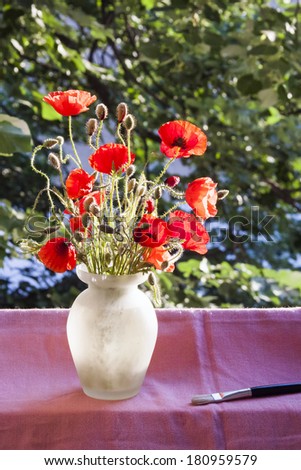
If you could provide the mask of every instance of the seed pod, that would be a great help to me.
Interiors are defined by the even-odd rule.
[[[88,135],[91,136],[97,131],[97,128],[98,124],[96,119],[92,118],[91,118],[87,121],[86,126],[86,130]]]
[[[102,121],[107,118],[108,114],[108,110],[107,106],[102,103],[101,103],[97,105],[96,108],[95,112],[97,117],[100,121]]]
[[[225,198],[229,194],[229,190],[220,190],[217,192],[218,200],[221,200]]]
[[[116,110],[117,118],[118,123],[119,123],[123,122],[126,116],[127,116],[128,110],[127,104],[123,102],[119,103]]]
[[[59,143],[57,139],[53,139],[49,138],[44,141],[43,146],[49,149],[51,149],[55,147]]]
[[[127,114],[124,119],[123,124],[124,126],[128,131],[132,131],[136,126],[136,122],[134,116],[130,114]]]
[[[60,170],[61,166],[61,163],[58,155],[52,152],[51,152],[48,157],[48,162],[51,166],[57,170]]]

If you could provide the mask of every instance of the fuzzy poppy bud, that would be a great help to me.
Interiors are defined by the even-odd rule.
[[[146,209],[148,213],[152,213],[153,212],[155,208],[155,204],[153,200],[152,199],[148,199],[146,202]]]
[[[90,217],[88,213],[86,212],[82,215],[81,220],[82,220],[82,224],[86,229],[89,225],[90,221]]]
[[[89,210],[90,205],[94,202],[95,202],[95,200],[93,196],[90,196],[86,198],[83,203],[84,210],[88,212]]]
[[[137,189],[137,193],[139,197],[140,195],[140,197],[145,195],[146,191],[146,187],[144,185],[140,185]]]
[[[126,175],[129,177],[130,177],[134,174],[136,169],[134,165],[130,165],[127,169],[126,171]]]
[[[221,200],[225,198],[229,193],[229,191],[227,190],[219,190],[217,193],[218,200]]]
[[[128,112],[128,108],[126,103],[122,102],[123,103],[119,103],[116,110],[117,118],[118,123],[120,123],[124,121],[125,117],[126,117]]]
[[[125,128],[129,131],[131,131],[135,128],[136,124],[134,116],[130,114],[127,114],[124,119],[123,124]]]
[[[53,139],[49,138],[44,141],[43,146],[49,149],[51,149],[55,147],[59,143],[57,139]]]
[[[79,242],[83,241],[84,237],[84,234],[82,232],[78,231],[77,230],[74,234],[74,237],[77,242]]]
[[[169,263],[167,261],[163,261],[161,265],[161,270],[164,271],[169,267]]]
[[[61,147],[64,143],[64,137],[62,136],[57,136],[57,138],[56,138],[58,142],[58,143]]]
[[[110,226],[106,224],[103,224],[99,225],[99,230],[103,232],[108,234],[112,234],[114,233],[114,229]]]
[[[156,279],[154,273],[151,272],[148,277],[148,281],[151,286],[155,286],[156,284]]]
[[[96,108],[95,113],[97,117],[100,121],[102,121],[107,118],[108,114],[108,110],[107,106],[102,103],[101,103],[96,106]]]
[[[159,187],[156,187],[154,193],[154,197],[155,199],[159,199],[162,195],[162,191],[161,187],[157,186]]]
[[[97,131],[97,120],[93,118],[91,118],[87,121],[86,126],[86,130],[88,135],[91,136]]]
[[[61,166],[61,163],[58,155],[52,152],[51,152],[48,157],[48,162],[51,166],[57,170],[60,170]]]
[[[134,190],[137,184],[137,182],[135,178],[134,178],[130,180],[128,184],[128,192],[130,192]]]
[[[89,212],[91,212],[94,216],[99,217],[100,213],[101,213],[100,208],[96,202],[92,202],[92,204],[90,204],[89,208]]]
[[[166,178],[164,182],[165,184],[171,188],[172,188],[178,185],[180,181],[180,177],[176,176],[171,176],[167,178]]]

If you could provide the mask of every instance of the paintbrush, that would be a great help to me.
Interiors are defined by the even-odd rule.
[[[301,383],[289,383],[287,384],[278,384],[270,385],[258,386],[242,389],[221,393],[220,392],[208,394],[198,395],[193,396],[191,402],[194,405],[203,405],[211,403],[217,403],[232,400],[244,398],[254,398],[272,396],[287,394],[297,393],[301,392]]]

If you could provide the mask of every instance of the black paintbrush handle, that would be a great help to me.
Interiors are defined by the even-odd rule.
[[[301,392],[301,383],[293,383],[289,384],[282,384],[263,386],[259,386],[253,387],[251,388],[252,396],[253,397],[261,397],[279,395],[284,394],[288,394]]]

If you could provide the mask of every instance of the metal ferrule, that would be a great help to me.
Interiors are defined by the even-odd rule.
[[[250,388],[246,388],[246,389],[237,390],[229,392],[221,393],[213,393],[212,396],[215,402],[225,401],[243,398],[250,397],[252,396],[252,392]]]

